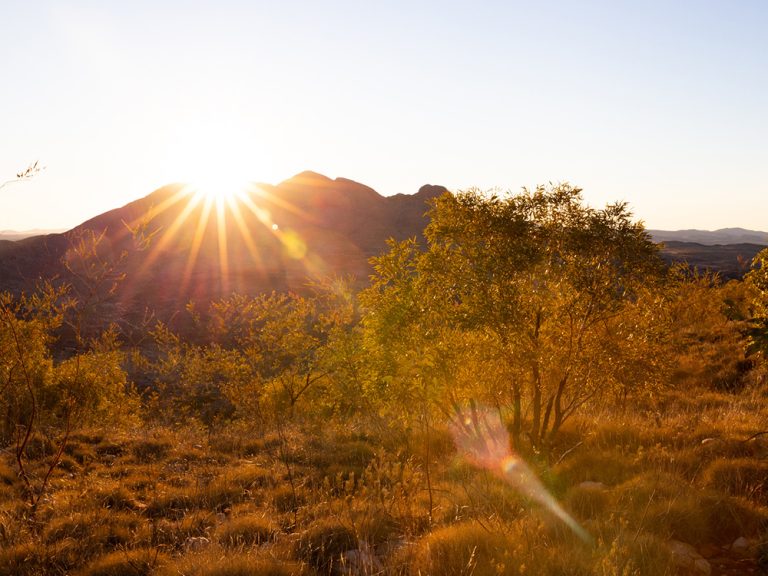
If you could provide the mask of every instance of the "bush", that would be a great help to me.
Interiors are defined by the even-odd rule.
[[[579,519],[592,519],[603,515],[609,508],[610,500],[610,496],[605,490],[598,487],[584,487],[576,486],[567,492],[564,502],[565,506],[573,512]]]
[[[136,460],[141,463],[146,463],[156,461],[166,457],[172,446],[170,442],[166,440],[162,440],[148,439],[149,440],[138,441],[131,446],[131,450]]]
[[[223,556],[217,550],[216,553],[206,553],[183,557],[161,569],[156,576],[177,576],[181,574],[185,576],[302,576],[307,572],[301,564],[291,561],[247,555]]]
[[[143,549],[116,551],[101,557],[84,569],[78,572],[78,576],[150,576],[155,572],[156,568],[166,560],[165,556],[160,554],[155,550]]]
[[[768,503],[768,463],[749,459],[720,459],[711,463],[705,470],[702,477],[704,484],[732,495],[741,496],[764,503]]]
[[[635,464],[625,455],[618,451],[606,449],[598,451],[581,451],[569,456],[559,465],[555,467],[554,472],[570,484],[577,484],[584,481],[598,481],[610,486],[619,484],[632,476],[636,470]]]
[[[408,574],[439,574],[443,576],[495,576],[520,573],[519,566],[512,554],[514,548],[501,532],[491,532],[486,528],[475,522],[469,522],[439,528],[425,536],[419,543],[409,564]]]
[[[335,520],[329,518],[316,521],[301,534],[295,545],[294,552],[295,557],[307,562],[321,572],[326,574],[331,573],[340,566],[341,554],[348,550],[358,548],[357,535],[348,527]]]
[[[261,516],[250,515],[234,518],[220,527],[217,531],[217,538],[223,545],[231,547],[236,547],[257,545],[265,543],[271,540],[280,530],[269,520]]]

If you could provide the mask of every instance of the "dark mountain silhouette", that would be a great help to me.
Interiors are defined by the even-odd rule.
[[[169,319],[191,300],[202,303],[236,292],[250,295],[270,291],[306,291],[309,278],[350,275],[364,282],[372,271],[368,259],[385,251],[387,238],[404,239],[421,235],[426,222],[427,201],[447,191],[442,186],[424,186],[415,194],[383,197],[367,186],[340,177],[334,180],[313,172],[303,172],[275,186],[264,184],[253,185],[231,209],[226,203],[207,203],[181,184],[167,185],[140,199],[89,220],[67,232],[26,238],[15,242],[0,241],[0,290],[31,291],[40,280],[53,278],[80,287],[81,292],[92,290],[78,278],[80,264],[74,248],[89,231],[102,236],[99,253],[104,262],[118,262],[118,269],[126,275],[110,298],[113,302],[109,315],[129,323],[140,321],[147,309],[155,312],[158,318]],[[111,286],[106,279],[98,289],[108,292]]]
[[[140,323],[148,310],[164,321],[174,316],[191,300],[203,305],[210,301],[236,292],[251,295],[274,290],[306,292],[310,278],[351,275],[363,284],[372,270],[368,259],[385,251],[387,238],[401,240],[423,234],[429,200],[446,192],[443,186],[424,185],[416,194],[383,197],[369,187],[345,178],[331,179],[317,173],[303,172],[277,185],[253,184],[232,209],[225,204],[206,203],[182,184],[169,185],[127,205],[92,218],[70,231],[26,238],[13,242],[0,239],[0,290],[31,291],[41,280],[51,279],[72,285],[77,297],[109,300],[96,314],[101,323],[116,319],[126,324]],[[702,269],[710,269],[730,278],[741,276],[756,253],[765,246],[757,244],[703,245],[668,240],[661,253],[667,261],[682,261]],[[108,277],[95,286],[82,278],[99,274],[98,266],[85,274],[74,248],[90,234],[100,236],[99,257],[103,263],[116,263],[117,271],[125,275],[111,294],[112,280]]]

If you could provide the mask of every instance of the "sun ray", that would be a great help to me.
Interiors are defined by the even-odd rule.
[[[204,202],[202,210],[194,235],[192,244],[185,268],[180,288],[180,293],[184,294],[191,280],[192,272],[197,260],[198,255],[205,235],[205,231],[208,225],[211,210],[213,203],[210,199]]]
[[[289,202],[265,190],[259,186],[254,186],[252,189],[255,194],[265,199],[276,206],[303,218],[312,221],[317,219],[309,212],[300,208]]]
[[[228,254],[225,204],[227,204],[226,200],[222,197],[215,198],[217,231],[219,255],[219,263],[221,275],[221,286],[223,293],[229,293],[229,271]]]
[[[142,264],[138,272],[139,277],[143,277],[162,253],[164,248],[168,245],[185,222],[200,200],[192,196],[185,207],[174,220],[169,227],[161,236],[157,244],[150,251],[147,257]]]
[[[250,232],[241,212],[236,206],[231,212],[231,214],[236,223],[248,250],[253,258],[256,262],[257,266],[261,268],[264,264],[260,251],[254,242]]]

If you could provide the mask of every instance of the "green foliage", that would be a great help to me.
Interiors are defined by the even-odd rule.
[[[511,411],[513,434],[518,442],[524,426],[534,446],[555,434],[566,420],[581,407],[611,391],[657,383],[666,365],[659,361],[661,324],[655,314],[662,267],[656,248],[640,224],[633,222],[625,204],[614,204],[599,211],[582,205],[580,190],[565,184],[509,196],[486,196],[476,191],[443,195],[434,202],[426,232],[429,247],[421,254],[413,240],[391,245],[389,254],[373,259],[375,273],[371,287],[361,295],[371,351],[378,354],[378,372],[374,374],[374,391],[395,397],[399,402],[416,400],[418,406],[433,405],[446,414],[465,397],[483,395]],[[461,367],[470,365],[466,382],[460,381]]]
[[[745,282],[753,291],[753,315],[751,328],[749,332],[750,342],[750,351],[760,353],[764,358],[768,353],[768,248],[755,255],[752,264],[752,269],[745,277]]]
[[[749,326],[747,318],[748,314],[746,300],[750,297],[744,283],[731,282],[723,286],[717,276],[707,273],[690,272],[682,268],[675,268],[670,275],[670,280],[667,290],[667,305],[669,312],[669,333],[665,345],[674,361],[674,368],[671,374],[671,384],[682,387],[703,386],[724,390],[734,390],[740,388],[746,372],[751,368],[751,363],[744,357],[748,344],[744,336]]]

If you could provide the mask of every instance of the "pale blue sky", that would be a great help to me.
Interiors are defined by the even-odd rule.
[[[412,193],[428,181],[457,189],[469,187],[516,189],[550,181],[568,181],[583,187],[591,205],[625,199],[649,227],[670,229],[739,226],[768,230],[768,3],[755,1],[363,2],[160,1],[6,0],[0,6],[0,179],[9,178],[36,158],[48,167],[36,180],[0,189],[0,229],[68,227],[139,197],[168,182],[195,179],[214,171],[274,183],[305,169],[361,181],[383,194]]]

